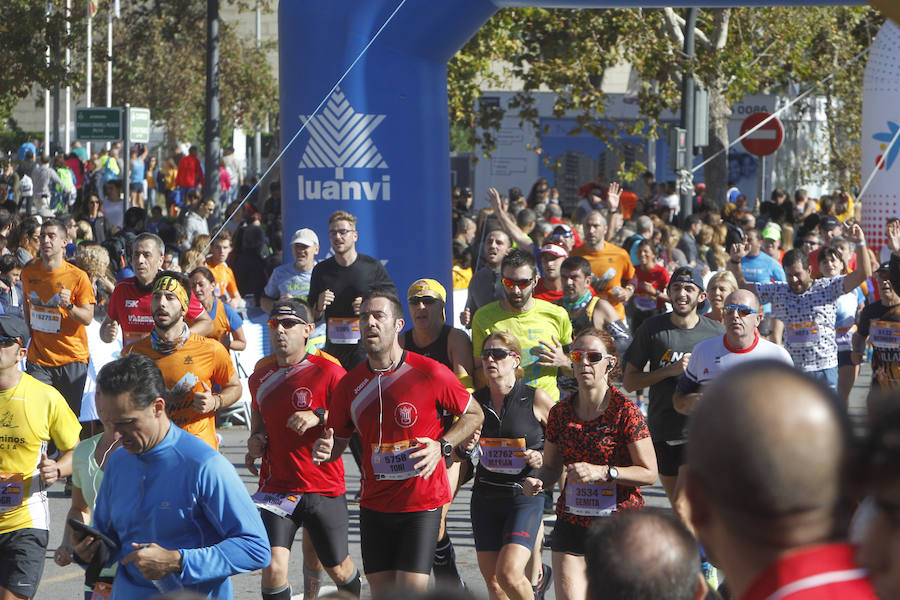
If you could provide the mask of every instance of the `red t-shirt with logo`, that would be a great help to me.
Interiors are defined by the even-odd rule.
[[[327,426],[333,428],[335,437],[348,438],[354,430],[358,431],[363,448],[363,482],[360,506],[372,510],[387,513],[402,513],[435,509],[449,502],[451,495],[444,461],[440,460],[434,473],[427,479],[413,475],[412,466],[418,459],[408,460],[406,454],[416,452],[418,448],[407,448],[418,436],[439,440],[443,433],[441,422],[441,409],[458,416],[464,414],[471,396],[453,373],[442,364],[418,354],[405,351],[397,368],[381,376],[372,371],[366,361],[347,373],[334,391]]]
[[[285,424],[294,412],[322,408],[329,409],[334,388],[346,372],[340,365],[320,356],[308,355],[300,362],[289,367],[280,367],[275,356],[271,355],[259,360],[248,382],[252,409],[260,414],[265,424],[268,438],[268,447],[260,468],[259,491],[273,493],[315,493],[333,497],[345,493],[344,465],[342,459],[320,465],[313,464],[311,454],[312,445],[322,434],[325,427],[315,426],[300,436]]]
[[[119,323],[123,336],[123,345],[131,344],[150,333],[154,326],[151,309],[151,292],[140,290],[134,277],[130,277],[117,282],[109,301],[107,311],[109,318]],[[195,296],[191,294],[189,308],[185,320],[190,321],[198,317],[204,310],[202,305]]]

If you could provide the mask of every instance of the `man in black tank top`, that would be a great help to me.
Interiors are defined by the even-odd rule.
[[[431,279],[419,279],[410,286],[407,296],[413,326],[400,337],[401,344],[405,349],[425,356],[443,364],[457,375],[462,384],[471,390],[473,384],[471,375],[474,371],[472,343],[465,333],[445,323],[445,312],[446,290],[438,281]],[[442,520],[433,565],[436,580],[443,585],[463,587],[455,563],[455,551],[446,529],[446,517],[449,507],[449,503],[442,508]],[[459,462],[454,462],[447,467],[453,497],[472,470]],[[453,416],[449,414],[443,422],[445,430],[453,424]]]

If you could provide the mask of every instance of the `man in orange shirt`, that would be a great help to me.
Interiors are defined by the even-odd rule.
[[[44,220],[40,233],[40,260],[31,261],[23,270],[21,278],[25,303],[25,315],[32,331],[32,339],[28,349],[26,368],[28,374],[60,391],[75,415],[79,417],[89,358],[86,329],[93,319],[95,299],[92,286],[86,273],[79,268],[65,261],[65,249],[68,239],[65,226],[55,219]]]
[[[592,286],[600,297],[608,301],[618,313],[621,320],[625,319],[625,304],[634,293],[634,287],[630,282],[636,273],[628,254],[625,250],[606,241],[607,222],[600,211],[594,210],[587,214],[582,223],[584,231],[584,243],[572,251],[571,255],[584,257],[590,263],[594,278]]]
[[[215,294],[217,298],[221,298],[233,308],[239,308],[242,302],[233,271],[227,264],[227,260],[232,250],[232,235],[227,229],[223,229],[218,235],[211,245],[212,254],[207,261],[206,265],[212,273],[215,279]]]
[[[224,346],[214,340],[191,333],[184,319],[190,302],[189,282],[182,273],[162,271],[153,282],[151,301],[154,327],[149,335],[124,348],[123,354],[138,353],[147,356],[156,362],[171,393],[167,406],[167,413],[174,424],[205,441],[214,448],[218,448],[215,427],[215,411],[233,404],[241,397],[241,388],[236,371]],[[212,393],[213,384],[220,386],[220,392]]]

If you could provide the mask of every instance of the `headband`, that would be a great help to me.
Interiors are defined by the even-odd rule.
[[[179,300],[185,312],[187,312],[189,304],[189,295],[187,290],[179,280],[171,276],[166,275],[156,279],[153,286],[152,292],[164,291],[172,292]]]

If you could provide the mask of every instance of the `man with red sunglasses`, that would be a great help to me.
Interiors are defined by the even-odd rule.
[[[312,311],[306,303],[295,297],[274,302],[268,323],[273,353],[258,362],[249,380],[251,398],[251,430],[245,464],[252,473],[259,475],[259,489],[253,496],[269,538],[272,551],[272,561],[262,572],[262,596],[264,600],[284,600],[292,597],[288,569],[292,543],[299,528],[303,526],[304,568],[304,598],[315,598],[319,587],[319,559],[340,590],[359,597],[361,584],[360,575],[349,556],[347,531],[348,519],[343,462],[341,458],[322,465],[312,464],[312,444],[322,435],[332,392],[346,372],[336,361],[306,353],[307,340],[314,327]],[[258,471],[254,463],[256,458],[262,458],[262,466]]]

